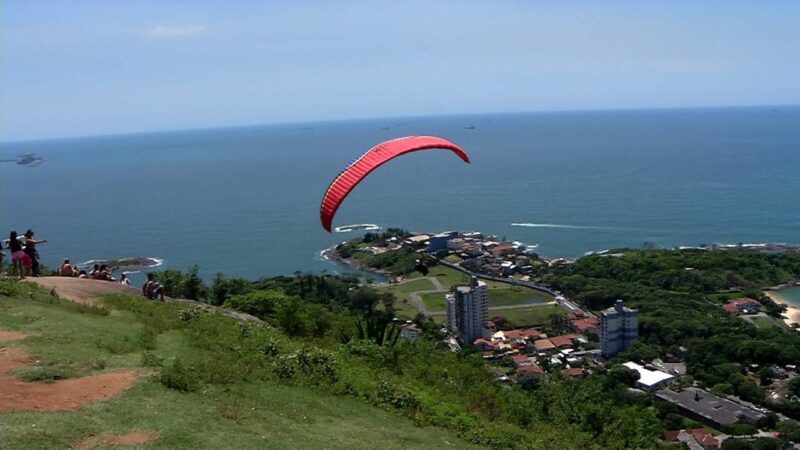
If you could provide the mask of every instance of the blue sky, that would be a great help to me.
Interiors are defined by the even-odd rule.
[[[373,117],[554,110],[706,106],[800,104],[800,1],[737,2],[531,1],[278,1],[262,2],[136,1],[132,2],[4,0],[0,14],[0,88],[0,137],[3,141],[190,128]]]

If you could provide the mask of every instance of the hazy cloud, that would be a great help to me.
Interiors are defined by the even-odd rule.
[[[149,37],[178,37],[202,34],[208,31],[208,27],[204,25],[158,25],[148,29],[144,34]]]

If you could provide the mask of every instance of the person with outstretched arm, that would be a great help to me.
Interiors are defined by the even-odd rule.
[[[46,240],[34,240],[34,230],[28,229],[25,234],[25,248],[24,250],[25,254],[29,256],[31,260],[31,275],[35,277],[39,277],[39,270],[40,266],[39,261],[39,255],[35,245],[49,242]]]

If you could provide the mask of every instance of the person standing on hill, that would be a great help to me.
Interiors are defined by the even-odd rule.
[[[23,264],[26,255],[21,244],[18,239],[17,232],[15,231],[11,231],[9,236],[8,247],[11,254],[12,268],[10,273],[17,273],[20,279],[24,279],[25,275],[25,270]]]
[[[29,256],[31,260],[31,264],[32,276],[37,277],[39,276],[39,256],[38,252],[36,248],[36,244],[46,243],[47,240],[38,241],[34,239],[34,233],[32,229],[28,229],[25,234],[25,247],[24,252]]]

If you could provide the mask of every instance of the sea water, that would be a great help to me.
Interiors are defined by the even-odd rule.
[[[185,269],[196,263],[206,279],[216,272],[251,278],[304,271],[337,273],[347,269],[320,257],[320,251],[361,233],[326,233],[319,224],[319,205],[324,190],[345,165],[376,143],[401,136],[431,134],[450,139],[468,151],[473,164],[466,164],[447,151],[418,152],[395,160],[372,173],[345,201],[334,220],[334,226],[368,223],[417,231],[476,230],[533,245],[542,256],[578,257],[584,253],[618,247],[675,247],[716,243],[767,242],[800,243],[800,108],[796,107],[538,113],[409,118],[275,125],[7,143],[2,144],[2,159],[33,151],[47,160],[34,168],[5,162],[0,169],[0,231],[35,229],[36,237],[50,241],[39,248],[44,263],[55,267],[66,257],[74,262],[135,256],[163,258],[162,268]]]
[[[793,286],[791,287],[784,288],[770,292],[770,296],[771,295],[778,297],[784,301],[797,307],[800,307],[800,286]]]

